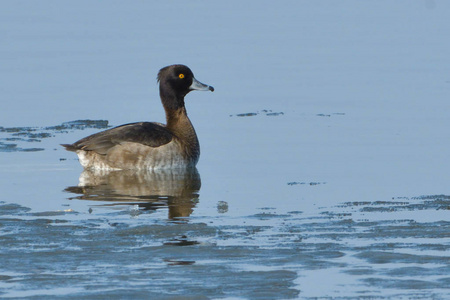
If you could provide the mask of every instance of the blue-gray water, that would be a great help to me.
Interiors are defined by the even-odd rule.
[[[449,1],[416,1],[233,1],[229,2],[175,1],[164,3],[109,1],[3,1],[0,5],[0,191],[0,298],[48,298],[245,299],[445,299],[450,297],[450,178],[449,143],[450,81]],[[187,110],[199,137],[202,149],[197,173],[161,172],[94,174],[82,171],[75,155],[58,146],[110,127],[136,121],[165,121],[155,77],[160,68],[175,62],[189,65],[199,80],[215,87],[215,93],[191,92],[186,99]]]

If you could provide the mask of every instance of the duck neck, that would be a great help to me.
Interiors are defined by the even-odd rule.
[[[174,131],[179,131],[183,129],[183,125],[188,125],[187,128],[192,127],[189,120],[187,116],[186,110],[184,106],[184,96],[177,95],[169,90],[164,88],[160,88],[161,101],[165,111],[166,115],[166,127]]]
[[[188,117],[184,104],[184,98],[185,94],[181,95],[172,92],[172,91],[161,86],[160,89],[161,100],[165,110],[166,116],[166,126],[178,139],[185,147],[187,155],[193,160],[198,159],[200,149],[198,139],[194,128]]]
[[[180,107],[182,108],[172,109],[165,108],[166,114],[166,127],[170,129],[176,133],[181,134],[184,136],[187,134],[189,135],[189,131],[193,131],[195,133],[194,129],[187,115],[187,113],[185,107]]]
[[[187,158],[192,161],[198,161],[200,153],[200,148],[198,139],[194,128],[192,124],[187,115],[185,107],[182,107],[176,110],[170,110],[166,109],[166,117],[167,123],[166,127],[170,130],[181,144],[184,149]]]

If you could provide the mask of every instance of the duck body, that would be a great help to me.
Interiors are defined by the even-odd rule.
[[[86,169],[118,170],[133,169],[166,169],[195,167],[199,159],[200,153],[199,142],[194,128],[187,115],[184,103],[184,96],[192,90],[214,90],[211,86],[205,85],[197,81],[189,68],[183,65],[173,65],[161,69],[158,75],[158,80],[160,84],[160,97],[166,113],[167,125],[151,122],[143,122],[126,124],[88,136],[72,144],[63,144],[66,150],[76,152],[82,166]]]
[[[81,165],[86,169],[120,170],[129,169],[151,169],[182,168],[193,167],[197,164],[200,153],[199,143],[194,129],[191,124],[186,125],[185,129],[187,136],[182,133],[175,133],[170,130],[163,124],[146,122],[140,122],[123,125],[84,138],[71,145],[66,146],[67,150],[75,151],[79,158]],[[186,121],[190,122],[186,115]]]

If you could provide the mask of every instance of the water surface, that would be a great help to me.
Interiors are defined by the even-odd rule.
[[[177,1],[164,4],[80,1],[76,5],[50,1],[31,2],[5,1],[0,12],[2,48],[0,52],[0,89],[3,101],[0,116],[0,298],[52,298],[259,299],[445,299],[450,297],[450,206],[448,136],[450,42],[443,37],[450,31],[449,4],[443,1],[312,2],[288,1],[275,5],[271,1],[211,3]],[[186,98],[187,110],[199,136],[202,153],[197,169],[190,172],[123,172],[101,173],[83,172],[75,155],[59,146],[115,125],[139,121],[164,121],[155,77],[160,67],[175,63],[189,64],[198,79],[217,88],[214,93],[191,92]]]

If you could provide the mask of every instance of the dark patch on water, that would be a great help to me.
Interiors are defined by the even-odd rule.
[[[299,185],[308,185],[313,186],[326,184],[326,182],[289,182],[286,184],[290,186]]]
[[[254,116],[258,115],[258,113],[242,113],[234,115],[229,115],[232,116],[245,117]]]
[[[274,211],[277,209],[274,207],[262,207],[260,208],[259,209],[259,210],[268,211]]]
[[[108,121],[104,120],[78,120],[74,121],[65,122],[59,125],[43,127],[0,127],[0,133],[3,133],[7,135],[6,137],[0,137],[0,152],[33,152],[46,150],[43,148],[19,146],[18,143],[26,145],[29,143],[38,143],[45,139],[53,137],[57,134],[62,134],[77,130],[82,130],[90,128],[101,129],[109,128]]]
[[[196,262],[194,261],[186,261],[180,260],[168,259],[164,259],[164,262],[171,266],[179,266],[192,265]]]
[[[415,298],[424,299],[423,290],[441,289],[445,289],[447,287],[439,282],[434,281],[416,280],[398,280],[390,278],[389,279],[381,278],[368,278],[363,280],[366,284],[373,286],[377,286],[384,289],[391,289],[416,290],[422,290],[422,293],[418,294],[412,293],[409,299],[417,299]],[[430,292],[426,298],[427,299],[443,299],[437,293]]]
[[[398,253],[391,251],[365,251],[354,256],[367,261],[371,264],[443,264],[450,265],[450,258],[446,257],[426,255],[422,255],[403,253]],[[394,250],[399,248],[397,246]]]
[[[348,202],[343,204],[343,206],[350,207],[362,207],[358,210],[365,212],[393,212],[405,210],[411,211],[432,209],[439,210],[450,210],[450,197],[443,195],[436,195],[432,196],[428,196],[416,197],[409,199],[402,198],[402,200],[409,200],[407,201],[376,201]]]
[[[164,245],[169,246],[191,246],[199,244],[199,241],[189,240],[187,236],[183,235],[183,236],[170,240],[164,243]]]
[[[63,210],[49,211],[30,213],[29,215],[37,217],[45,217],[62,216],[68,214],[78,214],[78,212],[76,212],[71,209],[66,209],[68,210]]]
[[[107,120],[91,120],[87,119],[85,120],[77,120],[73,121],[65,122],[60,125],[52,126],[45,127],[46,130],[58,131],[73,130],[82,130],[90,128],[99,129],[105,129],[110,127]]]
[[[18,145],[13,143],[8,143],[0,142],[0,152],[34,152],[46,150],[43,148],[26,148],[18,147]]]
[[[256,116],[262,114],[268,116],[280,116],[285,114],[282,112],[274,112],[271,110],[262,110],[260,111],[254,112],[242,113],[231,115],[229,116],[231,117],[235,117],[233,116],[240,117],[247,117]]]
[[[316,114],[316,116],[323,117],[339,116],[343,116],[346,114],[344,113],[334,113],[330,114],[318,113],[320,114]]]
[[[18,215],[23,214],[30,211],[30,209],[19,205],[17,204],[0,202],[0,216],[3,215]]]

